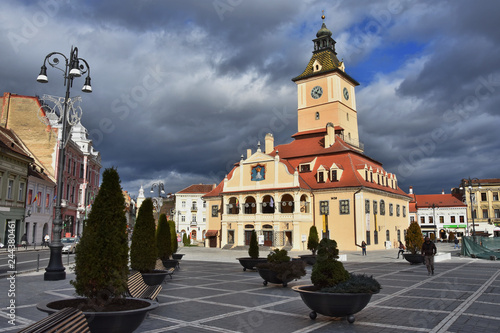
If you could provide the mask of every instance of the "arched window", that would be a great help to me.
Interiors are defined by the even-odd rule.
[[[244,214],[256,214],[256,201],[254,197],[248,196],[250,197],[246,197],[244,205]]]
[[[386,230],[386,241],[390,241],[390,231],[388,230]]]
[[[288,194],[286,194],[282,196],[280,205],[281,211],[281,213],[293,213],[294,211],[294,201],[292,195]]]
[[[309,206],[308,197],[306,195],[302,195],[300,199],[300,212],[303,213],[309,213]]]
[[[385,204],[384,200],[381,200],[380,203],[380,215],[385,215]]]
[[[272,196],[268,195],[267,195],[263,197],[262,204],[262,213],[266,214],[270,214],[274,213],[275,207],[275,202]]]
[[[229,203],[227,206],[227,210],[228,214],[239,214],[239,202],[237,198],[236,197],[232,197],[229,199]]]

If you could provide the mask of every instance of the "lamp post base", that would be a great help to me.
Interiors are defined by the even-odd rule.
[[[49,246],[50,250],[50,258],[49,263],[44,274],[44,281],[50,281],[65,280],[66,276],[65,268],[62,263],[62,250],[63,244],[58,245],[54,245],[50,244]]]

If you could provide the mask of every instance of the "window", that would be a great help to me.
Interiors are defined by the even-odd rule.
[[[318,183],[322,183],[326,182],[324,180],[324,173],[321,171],[319,171],[318,174]]]
[[[396,214],[399,218],[400,214],[400,205],[398,205],[400,204],[396,205]]]
[[[455,220],[455,216],[451,216],[450,218],[450,222],[453,223],[457,222]]]
[[[300,166],[300,172],[309,172],[310,170],[310,165],[308,164],[304,164]]]
[[[393,216],[393,205],[391,202],[389,205],[389,215],[392,216]]]
[[[365,169],[365,180],[368,181],[368,170]]]
[[[463,214],[462,216],[459,216],[459,221],[460,223],[464,223],[465,218],[464,218]]]
[[[84,178],[84,164],[82,164],[84,163],[80,164],[80,176],[78,177],[83,178]]]
[[[400,241],[401,241],[401,232],[398,228],[397,233],[397,240]]]
[[[493,201],[499,201],[498,196],[498,192],[493,192]]]
[[[487,193],[483,192],[481,192],[481,201],[487,201]]]
[[[374,230],[374,244],[378,244],[378,231],[376,230]]]
[[[337,170],[332,170],[331,173],[331,181],[338,181],[337,176]]]
[[[494,217],[496,218],[500,218],[500,209],[494,209]]]
[[[390,231],[388,230],[386,230],[386,241],[390,241]]]
[[[193,200],[191,210],[197,210],[197,203],[198,202],[194,201]]]
[[[76,176],[76,161],[73,161],[73,176]]]
[[[385,215],[385,204],[384,200],[381,200],[380,203],[380,213],[381,215]]]
[[[483,218],[488,218],[488,209],[484,209],[482,210]]]
[[[318,120],[320,119],[320,115],[319,112],[316,112],[315,115],[315,119]]]
[[[370,200],[365,200],[365,213],[368,214],[370,213]]]
[[[181,203],[181,207],[184,208],[186,208],[186,201],[182,201]]]
[[[24,188],[25,184],[24,183],[20,183],[19,188],[18,197],[18,201],[23,201]]]
[[[192,215],[192,222],[195,223],[197,222],[196,215]]]
[[[50,194],[46,193],[48,194],[46,194],[45,207],[48,208],[50,204]]]
[[[203,201],[202,204],[202,206],[205,210],[206,206],[206,201]]]
[[[370,237],[370,231],[366,231],[366,244],[369,245],[371,244]]]
[[[414,216],[410,216],[410,222],[414,222],[415,221],[415,217]]]
[[[9,179],[8,181],[7,198],[7,199],[12,200],[12,193],[14,184],[14,180],[13,179]]]
[[[212,217],[217,217],[218,215],[218,205],[212,205]]]
[[[434,223],[433,218],[433,216],[429,216],[429,223],[432,224]]]
[[[69,198],[69,195],[70,187],[68,184],[66,187],[66,200],[70,199]]]
[[[349,200],[340,200],[340,214],[349,214]]]
[[[181,222],[185,222],[185,215],[182,215],[181,218]]]
[[[41,197],[42,193],[40,192],[38,192],[36,197],[37,199],[37,206],[40,207],[41,205],[42,198]]]
[[[444,216],[439,216],[439,221],[440,223],[444,223]]]
[[[377,201],[374,200],[373,203],[373,212],[375,216],[378,212],[378,206]]]
[[[420,218],[420,222],[421,224],[425,224],[425,217],[423,216],[421,217]]]
[[[406,206],[401,207],[403,208],[403,217],[406,217]]]

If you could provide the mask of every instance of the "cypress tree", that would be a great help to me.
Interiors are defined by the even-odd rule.
[[[249,252],[248,250],[249,256],[253,259],[257,259],[259,256],[259,249],[257,240],[257,236],[255,230],[252,230],[252,232],[250,241]]]
[[[170,228],[166,218],[166,214],[160,214],[156,235],[156,241],[158,252],[158,258],[165,260],[169,259],[171,255],[171,241]]]
[[[75,258],[75,280],[70,281],[78,295],[89,298],[94,304],[101,304],[113,298],[121,298],[127,290],[128,262],[128,242],[126,230],[125,202],[118,173],[115,168],[107,168],[103,174],[102,183],[89,215],[80,241],[77,247]]]
[[[144,273],[153,271],[155,267],[157,256],[157,251],[155,235],[155,221],[153,213],[153,203],[151,198],[146,198],[139,209],[138,215],[132,237],[132,241],[130,253],[131,269]]]
[[[313,255],[315,255],[319,244],[319,238],[316,226],[311,226],[309,232],[309,234],[307,244],[307,249],[311,250]]]
[[[177,253],[178,247],[176,229],[175,222],[169,219],[168,224],[170,227],[172,249],[172,253]]]
[[[183,238],[183,242],[184,246],[189,246],[190,244],[189,238],[188,237],[186,233],[184,233]]]

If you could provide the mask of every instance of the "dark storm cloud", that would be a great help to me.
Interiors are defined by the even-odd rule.
[[[26,95],[63,94],[62,78],[52,69],[48,85],[36,84],[35,79],[45,55],[53,50],[68,53],[72,44],[78,46],[81,56],[91,63],[93,94],[83,96],[84,115],[82,120],[102,157],[104,167],[118,166],[124,188],[135,195],[141,185],[147,186],[159,178],[167,183],[167,192],[175,192],[194,183],[219,183],[249,147],[254,151],[267,132],[273,133],[276,144],[288,143],[297,129],[296,86],[289,80],[302,72],[311,56],[312,40],[321,25],[321,10],[325,10],[327,24],[337,42],[338,57],[345,60],[347,71],[362,83],[357,92],[358,120],[366,154],[382,162],[387,171],[396,173],[404,190],[411,185],[421,194],[448,190],[464,177],[497,177],[499,149],[495,133],[499,123],[499,31],[496,16],[500,7],[495,1],[484,1],[472,7],[468,1],[289,1],[245,1],[241,0],[187,1],[49,1],[42,2],[25,1],[5,4],[0,14],[0,40],[5,47],[0,50],[0,88],[4,91]],[[71,95],[77,95],[82,82],[76,82]]]

